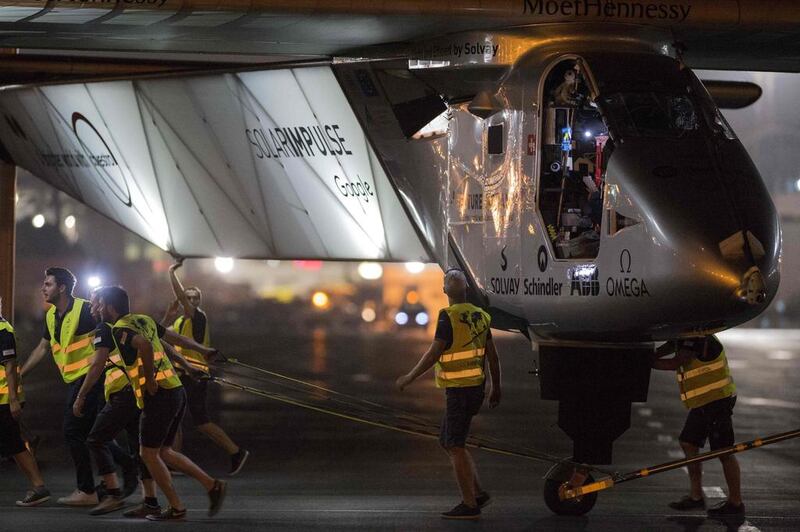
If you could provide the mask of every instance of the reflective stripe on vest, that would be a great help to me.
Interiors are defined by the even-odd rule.
[[[179,346],[175,346],[175,350],[181,354],[192,366],[206,373],[209,373],[209,367],[204,356],[196,351]],[[193,319],[182,316],[176,319],[173,325],[173,329],[181,335],[194,340],[193,327]],[[207,347],[210,346],[210,337],[209,332],[208,321],[206,318],[206,323],[202,345]]]
[[[729,369],[724,348],[716,359],[708,362],[703,362],[695,357],[679,369],[676,377],[679,384],[681,399],[686,407],[690,409],[700,407],[717,400],[732,396],[735,392],[736,388]]]
[[[50,337],[50,344],[54,360],[65,382],[70,383],[85,375],[88,371],[94,351],[93,341],[94,337],[94,331],[76,336],[77,328],[79,324],[81,312],[84,305],[89,303],[83,299],[75,298],[72,307],[63,318],[59,337],[57,339],[55,334],[56,312],[56,306],[51,306],[46,315],[46,323]]]
[[[117,348],[115,348],[108,357],[105,369],[104,394],[107,402],[111,395],[124,389],[131,384],[125,370],[124,362],[122,359]]]
[[[0,364],[0,404],[9,404],[9,390],[6,371],[5,364]],[[20,403],[25,401],[22,385],[22,383],[19,364],[15,364],[17,381],[17,398]],[[4,320],[0,320],[0,331],[7,331],[13,335],[14,334],[14,330],[10,323]]]
[[[128,314],[120,318],[113,326],[113,330],[122,328],[132,330],[150,342],[153,350],[153,364],[156,381],[159,387],[166,389],[173,389],[183,385],[174,370],[169,358],[165,356],[163,346],[157,335],[157,327],[154,320],[148,316],[139,314]],[[146,377],[142,371],[143,365],[138,354],[135,360],[131,365],[126,364],[126,371],[130,379],[138,407],[143,408],[143,387],[146,381]]]
[[[459,303],[444,309],[450,320],[453,332],[453,340],[450,347],[442,353],[435,365],[435,377],[437,387],[461,387],[476,386],[482,384],[484,380],[484,366],[485,346],[490,324],[490,318],[488,314],[479,308],[468,303]]]

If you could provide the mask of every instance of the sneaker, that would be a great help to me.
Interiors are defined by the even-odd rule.
[[[231,468],[229,472],[229,476],[233,476],[239,473],[250,455],[249,451],[241,449],[236,453],[231,456]]]
[[[89,511],[89,515],[95,516],[109,513],[120,509],[124,504],[123,498],[120,496],[110,495],[106,495],[99,504]]]
[[[26,507],[35,506],[44,503],[50,499],[50,492],[43,485],[42,487],[38,487],[28,491],[24,499],[15,501],[17,506]]]
[[[473,520],[480,518],[481,511],[479,507],[472,508],[463,503],[460,503],[450,511],[442,513],[441,517],[445,519],[469,519]]]
[[[71,506],[95,506],[99,503],[98,498],[96,493],[89,494],[77,489],[68,496],[58,498],[56,503]]]
[[[687,495],[676,501],[670,502],[668,506],[673,509],[682,511],[698,509],[705,509],[706,506],[704,497],[698,500]]]
[[[208,517],[212,517],[220,511],[226,494],[227,482],[220,480],[214,480],[214,485],[208,493],[209,499]]]
[[[132,508],[125,511],[122,515],[127,518],[145,518],[150,515],[155,515],[161,513],[161,506],[149,506],[143,503],[142,503]]]
[[[476,496],[476,501],[478,508],[483,508],[491,504],[491,495],[487,492],[483,491]]]
[[[734,505],[727,500],[707,510],[708,517],[713,518],[721,518],[742,517],[745,513],[745,507],[743,503],[738,505]]]
[[[186,509],[178,510],[171,507],[168,507],[158,513],[150,514],[146,516],[146,519],[152,521],[160,521],[181,520],[185,519],[187,513]]]

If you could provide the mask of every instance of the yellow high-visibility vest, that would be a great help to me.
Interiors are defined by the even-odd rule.
[[[157,328],[154,320],[148,316],[139,314],[128,314],[119,318],[112,327],[112,333],[119,329],[129,329],[142,336],[152,344],[154,359],[154,376],[159,387],[166,389],[171,389],[183,386],[165,352],[157,333]],[[143,366],[139,355],[130,364],[123,360],[139,408],[143,408],[144,404],[143,397],[143,390],[146,380],[143,370]]]
[[[706,362],[700,360],[695,357],[678,369],[676,376],[679,385],[682,403],[689,409],[701,407],[714,401],[732,396],[736,390],[735,384],[731,376],[724,348],[714,360]]]
[[[71,383],[83,376],[88,372],[94,352],[93,342],[94,338],[94,329],[88,333],[76,335],[83,306],[90,305],[88,301],[76,297],[72,307],[63,318],[59,337],[57,338],[55,333],[56,313],[55,305],[51,306],[46,315],[46,323],[50,336],[50,343],[53,357],[65,383]]]
[[[458,303],[444,309],[448,316],[452,325],[453,339],[451,346],[443,352],[435,366],[436,386],[441,388],[474,386],[482,384],[485,378],[484,370],[485,348],[491,320],[490,315],[478,307],[468,303]]]
[[[108,357],[106,361],[104,370],[105,374],[104,381],[104,395],[107,402],[111,395],[124,389],[131,384],[125,371],[125,366],[116,343],[114,348],[110,350]],[[100,338],[96,337],[94,342],[99,342]]]
[[[176,351],[183,355],[193,367],[209,374],[209,367],[204,356],[197,351],[185,348],[179,346],[175,346]],[[193,320],[184,316],[180,316],[175,321],[172,328],[179,334],[189,338],[194,339],[193,330]],[[210,338],[208,321],[206,318],[206,323],[202,345],[207,347],[210,346]]]
[[[9,404],[9,390],[6,371],[5,364],[0,364],[0,404]],[[17,385],[17,398],[20,402],[24,402],[24,395],[22,385],[19,365],[17,363],[16,367]],[[0,331],[7,331],[13,335],[14,334],[14,330],[10,323],[4,320],[0,320]]]

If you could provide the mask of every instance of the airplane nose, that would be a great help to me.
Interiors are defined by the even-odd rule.
[[[630,139],[617,147],[609,160],[608,174],[618,178],[622,188],[640,210],[659,259],[653,257],[654,265],[662,278],[671,277],[672,287],[685,304],[691,301],[698,316],[725,316],[739,323],[756,316],[768,305],[777,291],[779,280],[780,232],[776,210],[757,171],[739,142],[730,140],[723,146],[710,146],[708,139],[678,140]]]

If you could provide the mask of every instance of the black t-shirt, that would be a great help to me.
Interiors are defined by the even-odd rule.
[[[703,362],[709,362],[716,359],[723,350],[722,344],[713,336],[709,336],[704,338],[696,338],[677,341],[677,350],[688,349],[693,353],[694,357]]]
[[[448,349],[452,346],[453,334],[452,324],[449,316],[446,310],[442,309],[439,314],[434,338],[441,340],[445,343],[444,351]],[[487,332],[486,340],[492,339],[490,328]]]
[[[78,325],[75,333],[76,337],[90,332],[96,328],[97,322],[91,313],[91,306],[88,302],[84,302],[80,315]],[[74,307],[75,299],[71,298],[66,311],[63,316],[59,316],[57,309],[55,315],[55,330],[56,338],[60,338],[63,319]],[[47,324],[46,317],[42,337],[49,342],[51,338]]]
[[[138,354],[137,350],[132,343],[133,338],[139,333],[133,329],[127,328],[113,328],[113,336],[119,349],[120,353],[126,364],[130,365],[135,361]],[[161,339],[167,330],[160,324],[152,320],[156,328],[155,334]],[[147,329],[146,321],[141,328]],[[152,340],[152,338],[145,338],[148,340]]]
[[[202,345],[204,342],[205,333],[207,325],[207,315],[200,309],[196,307],[191,318],[192,322],[192,329],[194,341]],[[180,333],[186,316],[182,316],[179,320],[178,326],[176,332]]]
[[[3,364],[16,358],[16,346],[14,334],[7,330],[2,330],[0,333],[0,364]],[[4,322],[7,320],[0,318],[0,321]]]

